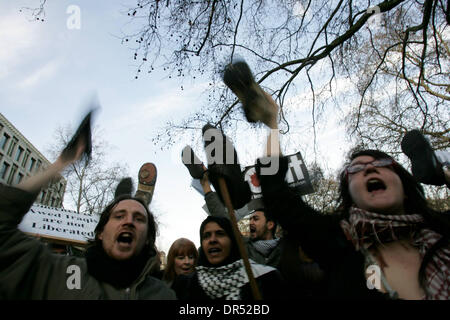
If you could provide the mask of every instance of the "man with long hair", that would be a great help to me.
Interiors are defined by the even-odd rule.
[[[17,228],[22,218],[28,211],[42,187],[59,175],[65,167],[81,159],[89,159],[91,141],[90,130],[90,118],[87,116],[71,141],[55,162],[45,170],[15,186],[0,185],[0,296],[6,299],[157,299],[175,299],[175,293],[162,281],[151,275],[159,270],[160,263],[155,246],[156,230],[156,223],[146,204],[139,198],[128,195],[116,197],[105,209],[95,230],[95,239],[87,251],[85,258],[53,255],[43,243],[26,235]],[[68,281],[73,272],[79,277],[76,286],[68,286]]]

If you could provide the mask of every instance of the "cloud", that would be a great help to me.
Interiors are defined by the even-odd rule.
[[[14,66],[22,62],[23,58],[30,55],[30,50],[28,49],[40,40],[40,29],[37,24],[28,22],[24,17],[15,13],[4,16],[0,15],[0,41],[2,48],[0,51],[0,79],[9,75]]]
[[[162,90],[161,94],[155,96],[147,97],[144,101],[135,103],[128,107],[128,117],[119,119],[115,125],[118,128],[126,128],[143,126],[148,125],[150,120],[153,123],[161,123],[161,119],[167,119],[198,107],[198,101],[199,97],[208,85],[207,83],[200,83],[200,84],[184,86],[186,87],[181,93],[179,88],[169,87]]]
[[[29,75],[22,81],[19,83],[19,87],[23,89],[24,88],[31,87],[51,77],[56,73],[59,68],[61,64],[61,62],[57,60],[52,60],[43,66],[34,71]]]

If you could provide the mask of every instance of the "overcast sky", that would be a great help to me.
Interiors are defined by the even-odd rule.
[[[118,39],[128,21],[124,10],[129,6],[135,5],[135,1],[119,0],[98,1],[76,0],[47,1],[45,22],[29,21],[30,15],[28,11],[18,12],[23,7],[37,7],[40,0],[0,1],[0,109],[4,116],[37,148],[50,159],[46,151],[53,141],[53,135],[57,127],[67,125],[77,126],[86,108],[83,102],[95,91],[102,107],[94,123],[104,130],[104,139],[114,146],[109,155],[109,160],[122,162],[128,166],[130,174],[137,184],[137,172],[144,162],[153,162],[159,172],[151,209],[160,216],[160,235],[157,241],[159,248],[167,252],[172,242],[181,237],[189,238],[199,247],[199,227],[206,215],[202,208],[205,200],[190,187],[191,180],[187,170],[181,163],[180,152],[185,143],[181,136],[179,144],[168,150],[161,151],[159,146],[154,146],[151,139],[158,129],[169,119],[179,119],[201,105],[200,95],[206,87],[201,81],[183,83],[184,90],[180,91],[180,83],[157,72],[134,79],[136,67],[132,58],[135,53]],[[343,144],[336,141],[343,133],[330,128],[319,135],[319,141],[333,141],[332,153],[336,154],[344,150]],[[67,23],[72,14],[66,12],[72,4],[81,10],[80,29],[69,29]],[[329,167],[339,167],[341,157],[327,158],[326,151],[323,155]],[[246,148],[245,144],[253,144],[265,134],[261,131],[259,136],[250,137],[236,148]],[[300,150],[307,153],[311,151],[311,143]]]

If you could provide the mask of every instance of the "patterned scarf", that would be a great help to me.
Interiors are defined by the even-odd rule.
[[[230,264],[215,268],[211,267],[197,266],[196,269],[200,285],[202,288],[211,299],[216,299],[224,297],[227,300],[241,300],[240,290],[245,284],[249,282],[242,259],[240,259]],[[255,278],[269,272],[275,270],[274,268],[257,264],[254,261],[250,260],[251,267]]]
[[[419,250],[422,260],[427,251],[443,236],[430,229],[420,228],[420,225],[423,221],[423,217],[419,215],[385,215],[369,212],[356,208],[351,208],[348,221],[341,220],[341,226],[348,240],[352,242],[358,252],[362,247],[367,248],[376,243],[381,244],[399,240],[399,234],[410,234],[414,241],[412,244]],[[433,256],[430,263],[427,264],[425,272],[426,276],[426,299],[446,300],[450,299],[450,245],[438,249]]]
[[[279,239],[273,239],[269,240],[260,240],[252,242],[253,247],[260,253],[265,257],[267,257],[278,244],[279,243]]]

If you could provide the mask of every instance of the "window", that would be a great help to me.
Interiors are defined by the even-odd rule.
[[[18,168],[17,165],[13,165],[12,170],[10,172],[7,182],[7,184],[11,185],[13,181],[13,180]]]
[[[18,142],[18,139],[15,137],[13,137],[13,140],[10,145],[7,153],[8,156],[12,157],[13,153]]]
[[[28,161],[28,159],[30,155],[31,151],[28,149],[27,149],[24,157],[22,163],[22,167],[26,168],[25,167]]]
[[[42,164],[41,160],[38,160],[37,163],[36,167],[36,171],[37,173],[40,168]]]
[[[4,162],[3,163],[0,170],[0,177],[1,179],[5,179],[6,176],[9,168],[11,166],[8,163]]]
[[[1,138],[0,143],[0,148],[4,150],[8,141],[9,141],[10,137],[7,133],[6,134],[5,132]]]
[[[31,173],[33,169],[36,162],[37,161],[33,158],[31,158],[30,167],[29,166],[29,170]]]
[[[19,173],[18,174],[16,182],[18,184],[22,181],[23,177],[23,174]]]
[[[20,161],[20,158],[24,150],[21,146],[19,146],[16,153],[15,161]]]

